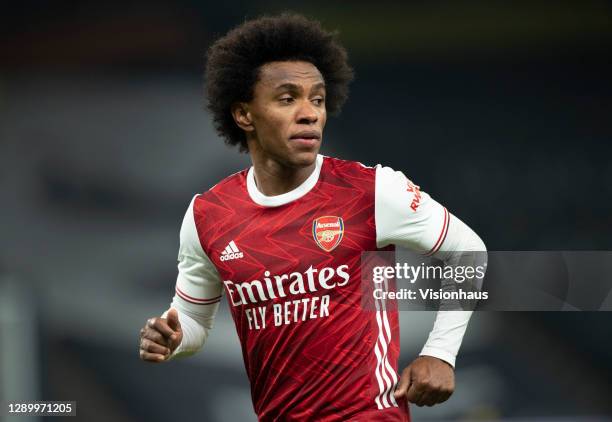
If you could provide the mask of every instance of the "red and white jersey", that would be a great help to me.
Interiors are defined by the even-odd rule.
[[[399,330],[397,311],[380,302],[374,311],[363,308],[360,262],[362,251],[387,250],[398,244],[423,253],[435,253],[445,241],[452,215],[399,172],[386,167],[367,167],[359,163],[320,156],[313,173],[300,187],[288,193],[272,197],[265,196],[256,187],[252,168],[232,175],[192,200],[182,225],[178,277],[173,307],[184,313],[214,315],[222,296],[226,295],[241,344],[246,371],[250,379],[254,408],[260,421],[344,421],[348,420],[409,421],[408,403],[396,401],[392,393],[398,382]]]

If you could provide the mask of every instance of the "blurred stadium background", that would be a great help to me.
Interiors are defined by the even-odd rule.
[[[490,1],[340,2],[201,2],[192,0],[107,2],[29,0],[3,4],[0,20],[0,400],[78,400],[77,419],[92,421],[255,421],[248,386],[235,331],[225,303],[204,351],[191,359],[153,367],[137,360],[138,331],[146,319],[166,309],[173,293],[179,226],[192,194],[208,189],[222,177],[248,166],[248,157],[228,148],[216,137],[203,104],[202,74],[205,49],[215,37],[248,18],[289,9],[320,19],[327,28],[338,28],[357,72],[350,99],[340,118],[328,120],[323,153],[400,169],[476,230],[492,250],[611,250],[612,194],[612,6],[607,2]],[[607,312],[522,313],[476,313],[457,361],[457,392],[447,403],[433,408],[412,408],[414,420],[609,420],[612,413],[612,320]],[[402,313],[402,366],[419,352],[434,318],[430,312]]]

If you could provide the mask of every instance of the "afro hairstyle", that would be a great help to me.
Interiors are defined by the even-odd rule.
[[[336,39],[336,33],[324,30],[319,22],[297,14],[284,13],[276,16],[265,16],[244,22],[213,43],[208,49],[205,76],[207,107],[212,114],[215,129],[228,145],[238,145],[241,152],[247,152],[248,148],[244,131],[235,123],[231,111],[231,106],[237,102],[250,102],[253,97],[255,84],[258,80],[260,67],[268,62],[299,60],[310,62],[321,72],[326,85],[326,109],[331,114],[338,114],[348,96],[349,84],[353,78],[353,71],[348,62],[347,52]]]

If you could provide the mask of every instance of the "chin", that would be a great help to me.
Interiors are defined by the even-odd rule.
[[[298,167],[307,167],[314,164],[316,160],[319,151],[317,150],[319,149],[311,151],[304,151],[294,152],[291,156],[288,161],[290,161],[293,166]]]

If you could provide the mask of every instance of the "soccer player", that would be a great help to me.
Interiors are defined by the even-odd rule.
[[[419,356],[398,376],[397,363],[399,352],[398,309],[387,309],[381,301],[375,310],[363,309],[360,258],[363,251],[392,250],[396,245],[439,258],[452,265],[456,251],[485,251],[479,236],[402,174],[387,167],[372,167],[319,154],[328,112],[337,114],[347,97],[352,74],[345,51],[333,34],[322,29],[319,23],[298,15],[284,14],[245,22],[215,42],[209,49],[206,76],[208,100],[218,134],[250,155],[253,167],[232,175],[192,199],[181,226],[176,292],[170,308],[161,317],[151,318],[141,331],[140,358],[150,362],[161,362],[197,352],[206,342],[222,296],[227,298],[242,347],[244,362],[251,386],[254,409],[260,421],[409,421],[408,402],[430,406],[444,401],[454,392],[454,362],[471,312],[438,311],[434,327]]]

